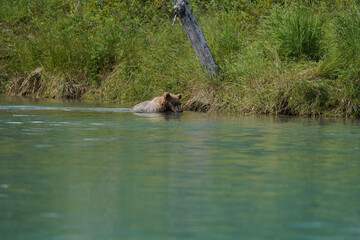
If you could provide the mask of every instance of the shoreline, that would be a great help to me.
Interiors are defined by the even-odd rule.
[[[183,104],[185,110],[252,115],[260,115],[338,118],[360,118],[360,29],[360,6],[354,0],[347,0],[341,3],[330,3],[326,1],[293,4],[279,3],[267,5],[263,0],[256,4],[236,1],[205,3],[192,3],[192,7],[214,57],[223,74],[220,79],[209,79],[203,72],[178,20],[172,27],[173,15],[171,8],[165,0],[159,5],[146,5],[137,0],[126,3],[110,1],[101,6],[89,4],[73,5],[79,1],[66,1],[63,5],[56,1],[50,1],[46,3],[16,2],[5,0],[0,9],[0,63],[0,94],[45,98],[93,100],[102,103],[134,103],[148,100],[165,92],[182,93],[184,97]]]

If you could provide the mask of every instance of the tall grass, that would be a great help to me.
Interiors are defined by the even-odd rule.
[[[207,79],[203,73],[189,42],[179,22],[171,26],[173,16],[170,1],[161,0],[155,1],[134,0],[130,1],[67,0],[15,1],[5,0],[0,3],[0,40],[0,90],[9,94],[34,95],[41,97],[59,97],[93,99],[109,102],[135,102],[149,99],[166,91],[183,93],[187,109],[221,112],[237,112],[249,114],[276,114],[311,116],[359,116],[360,96],[359,82],[360,16],[358,4],[351,0],[330,3],[326,1],[306,1],[296,4],[291,1],[258,0],[250,2],[230,0],[224,1],[190,1],[197,19],[204,32],[215,59],[222,69],[223,79]]]
[[[204,79],[202,72],[198,65],[196,58],[193,54],[190,44],[186,40],[186,36],[182,33],[179,25],[175,27],[170,27],[171,23],[164,23],[163,28],[153,27],[139,31],[129,44],[128,48],[131,52],[123,55],[113,72],[104,79],[99,87],[94,86],[86,97],[91,98],[99,98],[108,101],[119,101],[123,102],[136,101],[152,98],[153,96],[162,94],[166,91],[176,92],[187,91],[194,79]],[[122,45],[121,49],[124,50]]]
[[[301,5],[293,5],[287,8],[279,7],[274,7],[255,32],[255,38],[247,38],[243,43],[245,47],[242,51],[234,54],[232,59],[228,60],[224,67],[228,75],[229,87],[225,90],[232,93],[231,98],[225,101],[220,101],[218,108],[223,109],[229,108],[230,111],[240,110],[242,112],[252,113],[298,115],[307,115],[314,116],[319,115],[326,109],[325,96],[327,92],[322,90],[322,86],[318,84],[318,76],[319,69],[317,61],[321,58],[321,22],[315,13]],[[229,94],[223,94],[225,99]]]
[[[359,5],[338,13],[335,17],[329,24],[327,31],[326,46],[327,52],[325,61],[322,67],[322,74],[328,78],[334,79],[338,88],[342,90],[339,93],[339,100],[338,105],[343,106],[341,108],[345,115],[360,115],[360,10]]]
[[[318,61],[322,55],[320,42],[322,39],[322,25],[321,18],[310,9],[300,4],[296,4],[286,8],[282,7],[277,7],[273,9],[270,15],[265,20],[261,34],[264,39],[275,46],[279,54],[279,55],[294,60],[313,60]]]

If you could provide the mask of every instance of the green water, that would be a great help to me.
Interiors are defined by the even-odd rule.
[[[321,120],[261,117],[224,116],[188,112],[165,115],[159,114],[137,115],[130,113],[128,108],[77,103],[15,100],[2,98],[0,102],[0,240],[62,240],[155,239],[202,239],[206,240],[249,239],[257,240],[268,239],[315,239],[360,239],[360,120]]]

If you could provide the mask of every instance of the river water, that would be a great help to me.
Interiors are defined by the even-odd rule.
[[[136,240],[199,239],[209,240],[246,239],[254,240],[325,239],[360,239],[360,120],[339,120],[232,116],[187,112],[180,114],[133,114],[124,106],[15,99],[4,98],[0,98],[0,239],[5,240],[91,240],[132,239]]]

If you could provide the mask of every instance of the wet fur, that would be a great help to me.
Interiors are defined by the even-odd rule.
[[[138,104],[133,107],[131,111],[134,112],[156,113],[156,112],[160,113],[161,112],[182,112],[182,110],[180,100],[182,98],[182,94],[177,94],[177,95],[166,92],[165,92],[163,96],[159,97],[156,97],[150,101],[146,101]]]

